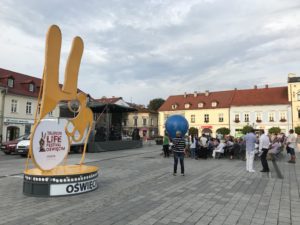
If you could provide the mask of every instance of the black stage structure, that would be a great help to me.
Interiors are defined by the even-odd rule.
[[[139,131],[137,130],[134,131],[130,140],[122,140],[122,125],[123,117],[128,113],[138,111],[134,108],[111,103],[103,103],[95,101],[92,101],[87,104],[93,112],[94,117],[94,121],[91,133],[89,139],[87,152],[95,152],[108,151],[138,148],[142,147],[142,141],[139,136]],[[67,104],[62,103],[60,106],[60,117],[69,118],[75,117],[77,114],[70,111]],[[73,103],[71,103],[71,107],[75,112],[78,107],[76,102]]]

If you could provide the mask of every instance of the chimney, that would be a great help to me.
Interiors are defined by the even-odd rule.
[[[237,89],[238,88],[234,88],[235,92]]]
[[[208,96],[209,94],[209,90],[206,90],[205,92],[205,96]]]
[[[187,96],[187,93],[185,91],[184,93],[184,98],[188,97]]]
[[[257,85],[254,85],[254,89],[257,89]]]
[[[197,97],[197,91],[194,91],[194,97]]]
[[[266,83],[265,88],[268,88],[268,84],[267,85]]]

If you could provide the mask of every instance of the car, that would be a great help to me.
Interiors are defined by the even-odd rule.
[[[16,149],[16,154],[18,154],[23,157],[25,157],[27,156],[30,144],[30,137],[27,138],[29,139],[25,139],[23,140],[18,142]],[[84,145],[83,140],[79,142],[76,142],[72,143],[70,147],[70,151],[73,153],[81,153],[83,150]]]
[[[26,157],[27,156],[30,144],[30,135],[28,138],[18,142],[18,143],[16,147],[16,154],[18,154],[22,156],[22,157]],[[70,152],[75,153],[80,153],[83,151],[84,145],[84,141],[86,137],[88,130],[86,130],[81,140],[77,142],[76,141],[72,141],[70,148]],[[59,120],[61,121],[59,122],[67,124],[68,120],[64,118],[63,118]],[[56,121],[56,119],[43,119],[49,121],[53,120]]]
[[[18,154],[22,156],[22,157],[26,157],[28,153],[30,142],[30,137],[27,137],[29,138],[18,142],[18,143],[16,147],[16,154]]]
[[[14,153],[12,154],[16,153],[16,147],[18,143],[19,142],[23,140],[29,139],[29,134],[24,134],[26,135],[23,135],[14,140],[6,142],[3,142],[1,145],[1,149],[4,153],[8,155]]]

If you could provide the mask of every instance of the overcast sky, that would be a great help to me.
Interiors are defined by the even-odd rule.
[[[166,98],[170,95],[198,92],[223,90],[251,88],[255,85],[285,86],[288,73],[292,72],[300,76],[300,0],[157,0],[148,1],[136,0],[108,0],[104,1],[58,0],[0,0],[0,67],[6,69],[38,77],[42,75],[44,60],[45,36],[50,25],[55,24],[59,26],[63,35],[60,80],[63,81],[63,72],[73,37],[81,36],[85,45],[79,76],[79,88],[97,98],[104,96],[120,96],[126,101],[147,105],[152,98]]]

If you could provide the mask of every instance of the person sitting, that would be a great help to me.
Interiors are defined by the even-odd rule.
[[[226,140],[225,141],[225,146],[224,151],[226,156],[229,155],[231,160],[233,157],[233,145],[234,145],[233,141],[232,141],[228,139]]]
[[[269,153],[272,157],[275,156],[273,157],[278,158],[278,156],[281,151],[281,143],[279,138],[275,137],[272,143],[270,148]]]
[[[222,154],[221,153],[223,154],[224,153],[224,149],[225,145],[222,141],[221,143],[219,139],[216,139],[217,143],[218,143],[216,147],[213,151],[212,156],[214,158],[216,157],[216,153]]]

